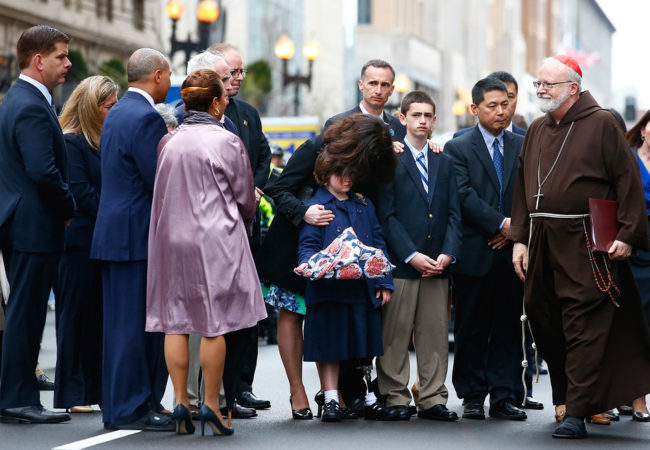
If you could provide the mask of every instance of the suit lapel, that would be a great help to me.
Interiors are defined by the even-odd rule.
[[[52,118],[58,123],[58,118],[55,112],[52,107],[48,102],[40,90],[31,84],[19,78],[16,82],[26,89],[39,99],[48,110]]]
[[[404,167],[414,183],[418,191],[426,203],[427,199],[427,195],[422,182],[418,168],[409,148],[405,145],[405,151],[400,154],[399,158]],[[431,185],[429,185],[429,189],[431,189]],[[429,174],[429,180],[431,177]]]
[[[481,163],[484,167],[496,191],[500,193],[500,187],[495,167],[482,135],[477,125],[472,132],[472,149]]]
[[[507,131],[504,135],[504,181],[503,179],[504,193],[506,190],[514,167],[517,161],[518,154],[513,145],[512,138]]]
[[[433,152],[429,148],[428,151],[427,157],[428,165],[428,190],[429,194],[428,196],[430,205],[432,201],[435,191],[438,169],[439,171],[440,162],[439,158],[435,157]]]

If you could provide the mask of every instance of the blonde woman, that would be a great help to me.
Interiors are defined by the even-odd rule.
[[[103,76],[92,76],[82,81],[73,92],[64,106],[60,116],[60,122],[65,138],[68,163],[70,188],[76,203],[75,215],[65,232],[65,251],[60,260],[56,296],[57,359],[54,400],[54,407],[69,409],[73,412],[93,412],[92,404],[101,404],[102,334],[102,316],[101,277],[98,263],[88,258],[99,201],[101,184],[100,163],[100,138],[103,122],[111,107],[117,102],[118,86],[110,78]]]

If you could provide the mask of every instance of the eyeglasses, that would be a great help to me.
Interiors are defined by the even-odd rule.
[[[230,73],[233,78],[237,77],[240,73],[242,77],[245,78],[247,74],[247,70],[242,69],[238,69],[236,70],[232,70]]]
[[[551,89],[558,85],[566,83],[571,83],[574,81],[566,81],[549,83],[545,82],[533,81],[533,85],[535,89],[543,88],[544,89]]]

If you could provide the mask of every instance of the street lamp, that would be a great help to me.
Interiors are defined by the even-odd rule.
[[[318,43],[312,39],[303,46],[303,55],[308,61],[308,75],[303,75],[297,72],[293,75],[289,75],[288,70],[288,61],[295,55],[295,48],[293,43],[287,34],[282,34],[275,45],[275,55],[282,60],[282,68],[283,90],[290,84],[295,84],[294,99],[294,115],[298,116],[300,103],[299,92],[299,86],[304,83],[310,90],[312,74],[313,63],[320,55],[320,47]]]
[[[465,102],[461,100],[456,100],[452,106],[452,110],[453,114],[456,116],[456,125],[459,130],[461,127],[461,118],[466,114],[467,110],[467,108]]]
[[[170,0],[166,8],[166,12],[172,23],[170,59],[178,51],[183,51],[186,56],[186,66],[189,61],[192,52],[201,52],[209,46],[209,37],[210,25],[218,19],[220,10],[219,5],[212,0],[203,0],[198,4],[197,11],[197,16],[199,23],[199,42],[192,41],[189,32],[187,40],[181,41],[176,38],[176,29],[178,20],[181,18],[185,11],[185,7],[181,0]]]

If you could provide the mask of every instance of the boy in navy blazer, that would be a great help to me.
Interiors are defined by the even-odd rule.
[[[378,216],[384,229],[391,262],[397,266],[393,274],[395,289],[392,301],[383,307],[383,333],[384,355],[377,360],[378,381],[379,389],[389,407],[398,411],[401,419],[409,419],[407,406],[412,398],[408,388],[409,376],[409,363],[408,348],[413,328],[420,384],[417,415],[422,418],[447,421],[458,420],[458,415],[446,408],[448,393],[444,383],[447,371],[448,351],[448,335],[447,312],[449,281],[449,266],[460,252],[461,238],[461,216],[456,181],[451,160],[445,154],[434,154],[428,147],[427,136],[435,124],[435,103],[429,95],[422,91],[413,91],[404,98],[401,105],[400,121],[406,128],[405,151],[400,154],[394,183],[379,187],[377,203]]]

